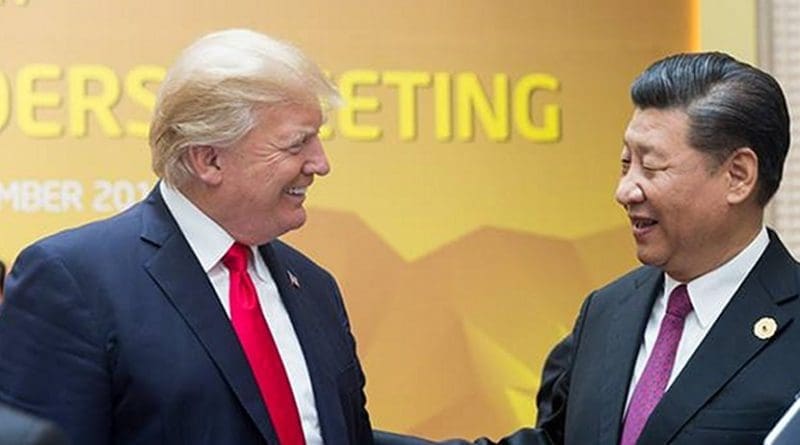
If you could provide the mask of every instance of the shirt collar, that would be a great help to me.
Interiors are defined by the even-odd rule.
[[[158,186],[166,205],[205,272],[208,273],[215,265],[220,264],[221,260],[233,244],[235,240],[218,224],[196,206],[176,188],[162,181]],[[264,262],[257,260],[251,262],[258,277],[265,281],[269,280],[269,273]],[[260,258],[257,247],[249,246],[253,258]]]
[[[705,328],[716,320],[763,253],[769,243],[769,239],[766,229],[763,225],[758,234],[750,244],[730,260],[717,268],[687,283],[687,288],[694,311],[698,318],[700,325]],[[682,284],[665,273],[664,288],[664,296],[669,295],[675,287]]]

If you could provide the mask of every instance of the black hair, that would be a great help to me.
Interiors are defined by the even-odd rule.
[[[635,80],[631,88],[631,99],[638,109],[655,108],[659,109],[676,108],[685,111],[689,118],[689,146],[709,154],[721,164],[735,149],[749,146],[758,156],[758,203],[763,206],[771,199],[780,184],[784,163],[790,143],[790,122],[785,97],[777,81],[769,74],[720,52],[706,52],[674,55],[655,62]]]

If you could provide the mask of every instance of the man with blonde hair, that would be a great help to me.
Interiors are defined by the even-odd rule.
[[[338,102],[336,90],[318,67],[293,46],[249,30],[228,30],[204,36],[184,51],[167,74],[158,95],[150,136],[154,172],[162,179],[144,201],[115,217],[51,236],[25,249],[16,261],[8,283],[6,304],[0,315],[0,399],[58,423],[77,445],[138,443],[237,444],[371,444],[371,426],[365,407],[364,378],[338,286],[330,274],[276,237],[301,226],[307,218],[302,204],[315,176],[328,174],[329,166],[318,135],[325,108]]]

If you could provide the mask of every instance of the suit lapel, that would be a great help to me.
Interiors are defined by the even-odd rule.
[[[182,317],[203,346],[236,396],[267,442],[274,444],[278,443],[256,383],[237,338],[209,280],[167,209],[156,186],[144,204],[142,239],[160,247],[144,266]]]
[[[621,432],[621,426],[629,384],[642,339],[644,330],[654,301],[659,292],[663,274],[656,269],[650,269],[634,283],[624,297],[619,300],[611,322],[608,327],[603,362],[601,393],[603,398],[601,406],[606,407],[608,415],[601,416],[603,424],[600,430],[601,436],[598,443],[618,444]]]
[[[782,329],[790,323],[793,317],[780,306],[782,302],[797,295],[797,278],[792,258],[774,234],[770,232],[771,242],[762,257],[742,284],[687,364],[665,394],[653,412],[640,437],[640,444],[668,443],[688,421],[746,364],[781,333]],[[753,326],[761,317],[771,317],[777,322],[778,331],[771,339],[761,340],[754,335]]]
[[[336,376],[331,374],[339,369],[334,365],[340,361],[334,356],[336,349],[331,347],[326,332],[322,330],[324,319],[319,313],[319,297],[308,294],[309,284],[303,275],[299,275],[287,259],[279,254],[272,242],[261,247],[260,251],[275,281],[282,300],[288,312],[305,358],[313,389],[322,436],[325,443],[347,443],[349,439],[339,399]]]

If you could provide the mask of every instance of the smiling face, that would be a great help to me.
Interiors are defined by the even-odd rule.
[[[217,151],[216,161],[220,179],[215,191],[215,220],[237,240],[249,244],[262,244],[300,226],[305,222],[306,215],[303,205],[308,187],[312,184],[315,175],[326,175],[330,168],[318,134],[322,121],[322,113],[318,107],[291,104],[274,106],[255,111],[256,126],[240,141],[227,149]]]
[[[625,209],[630,219],[637,248],[637,257],[642,263],[659,267],[676,279],[687,281],[713,269],[729,258],[728,251],[732,243],[729,237],[735,225],[727,199],[729,181],[724,166],[717,166],[709,156],[688,145],[689,119],[681,109],[636,109],[625,133],[622,155],[622,173],[616,193],[616,199]]]

